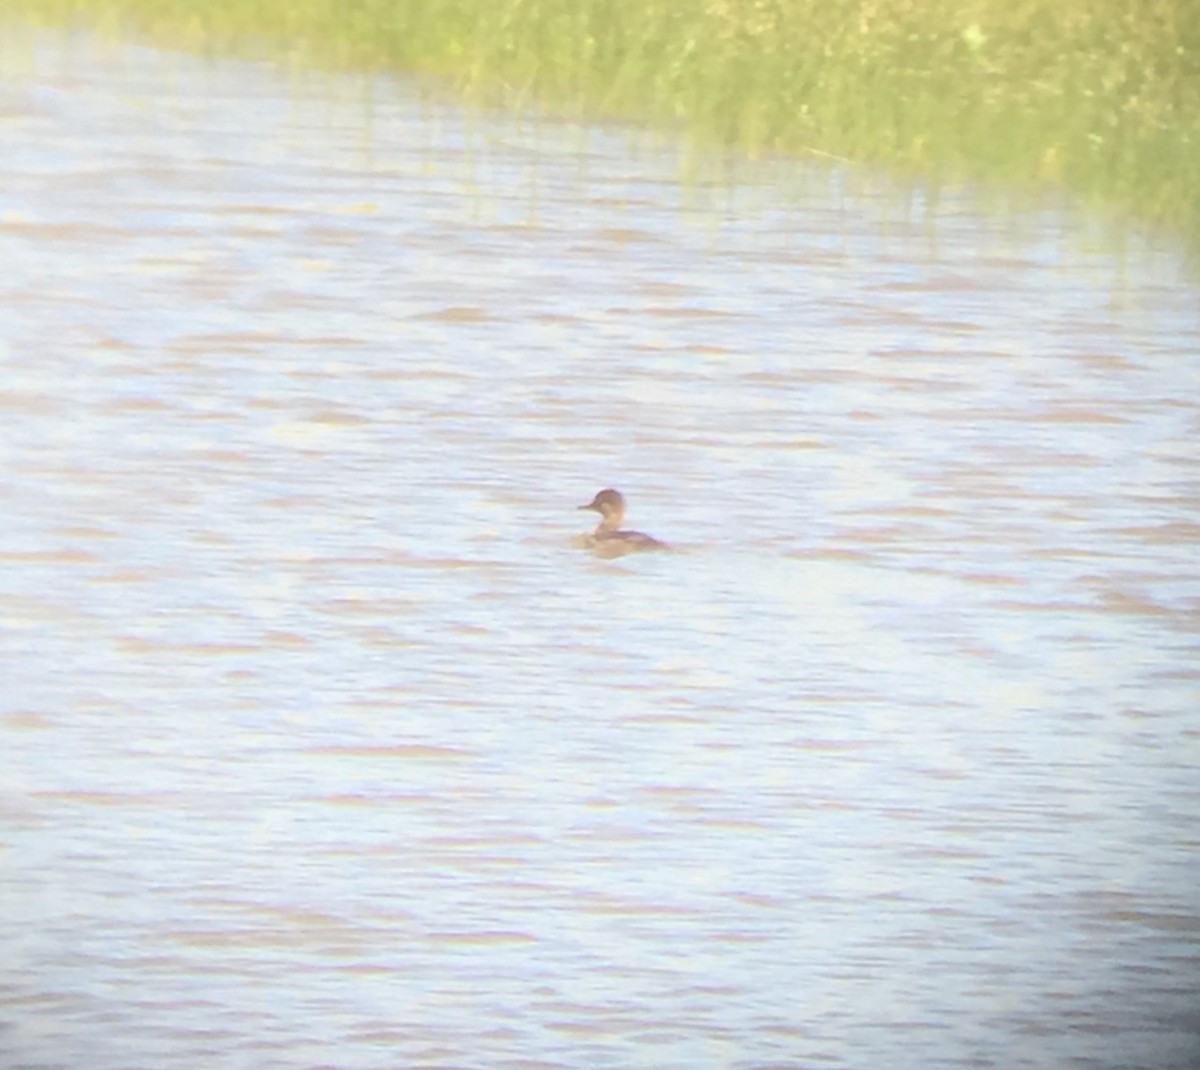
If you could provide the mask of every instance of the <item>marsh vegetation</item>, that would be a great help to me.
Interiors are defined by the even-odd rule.
[[[695,144],[729,146],[752,156],[776,154],[842,159],[933,182],[967,180],[986,188],[1017,191],[1063,190],[1089,207],[1181,234],[1195,249],[1200,241],[1200,0],[566,0],[205,0],[0,0],[0,15],[142,35],[179,47],[242,52],[335,69],[407,72],[430,76],[470,97],[508,106],[530,106],[576,117],[625,120],[673,128]]]

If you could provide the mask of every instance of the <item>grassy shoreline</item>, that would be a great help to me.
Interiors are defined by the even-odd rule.
[[[752,156],[789,155],[850,160],[899,176],[975,183],[1001,190],[1064,190],[1085,206],[1175,234],[1200,253],[1200,0],[203,0],[0,0],[0,16],[40,25],[83,26],[199,50],[241,52],[309,66],[433,75],[468,96],[508,105],[540,107],[582,118],[615,119],[670,126],[698,144],[728,146]]]

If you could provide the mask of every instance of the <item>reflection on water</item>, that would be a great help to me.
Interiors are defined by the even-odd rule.
[[[1050,215],[1007,238],[966,203],[946,205],[936,236],[890,221],[887,201],[841,201],[833,177],[794,204],[748,189],[719,213],[682,208],[666,158],[629,159],[616,135],[467,121],[380,86],[369,112],[337,82],[307,91],[268,69],[68,41],[25,42],[24,71],[3,84],[0,556],[4,840],[0,1047],[5,1065],[72,1068],[315,1067],[1191,1067],[1200,1047],[1197,887],[1200,465],[1200,324],[1195,293],[1146,260],[1117,269]],[[574,506],[607,484],[628,493],[632,522],[684,551],[599,562],[570,549],[589,521]]]

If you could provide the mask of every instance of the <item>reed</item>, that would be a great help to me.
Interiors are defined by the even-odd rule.
[[[0,16],[146,36],[176,46],[268,56],[305,66],[428,74],[468,96],[514,106],[531,106],[580,117],[614,118],[670,127],[698,143],[729,146],[753,156],[776,154],[844,159],[935,182],[964,180],[1002,190],[1063,190],[1090,206],[1179,234],[1200,251],[1200,0],[203,0],[0,0]]]

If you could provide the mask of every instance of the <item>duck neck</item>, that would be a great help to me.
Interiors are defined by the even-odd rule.
[[[596,529],[596,534],[611,534],[618,531],[623,518],[623,513],[619,510],[604,513]]]

